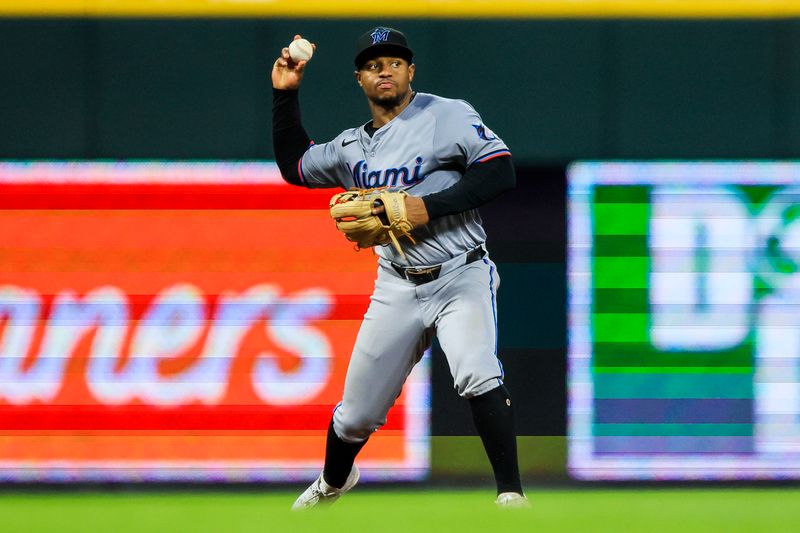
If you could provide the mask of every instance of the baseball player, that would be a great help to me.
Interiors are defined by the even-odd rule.
[[[285,47],[273,65],[273,139],[276,159],[284,179],[297,186],[354,189],[389,187],[406,191],[405,205],[415,244],[405,246],[405,255],[391,246],[375,246],[379,266],[375,289],[356,340],[347,371],[342,401],[335,407],[328,430],[324,468],[317,480],[295,501],[293,510],[331,503],[355,486],[360,476],[354,459],[373,432],[382,426],[409,373],[436,335],[446,356],[458,394],[467,399],[497,482],[497,505],[505,507],[527,507],[520,481],[511,399],[503,383],[503,369],[497,355],[496,293],[500,279],[485,247],[486,236],[476,208],[515,186],[515,175],[507,145],[484,124],[476,111],[466,102],[413,91],[411,87],[415,72],[413,53],[404,34],[391,28],[377,27],[358,37],[355,58],[355,79],[365,94],[372,118],[363,125],[348,129],[326,144],[313,144],[301,123],[298,93],[307,61],[293,61]]]

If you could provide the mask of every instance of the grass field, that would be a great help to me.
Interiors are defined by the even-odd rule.
[[[284,491],[246,492],[102,492],[0,493],[0,532],[98,532],[107,533],[150,532],[367,532],[509,532],[526,531],[625,532],[629,531],[700,532],[800,532],[800,488],[730,489],[647,489],[529,490],[532,508],[528,510],[499,510],[494,508],[490,490],[377,490],[373,488],[363,488],[349,494],[334,506],[320,511],[293,513],[288,510],[297,493]]]

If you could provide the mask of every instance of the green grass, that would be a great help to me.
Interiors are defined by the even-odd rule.
[[[359,488],[328,509],[293,514],[288,510],[296,493],[269,491],[263,493],[211,492],[108,492],[0,493],[0,532],[102,532],[117,533],[140,532],[316,532],[394,532],[423,531],[436,533],[552,531],[597,532],[753,532],[762,531],[772,533],[800,531],[800,488],[737,489],[658,489],[536,490],[528,492],[533,506],[528,510],[498,510],[493,507],[493,494],[488,490],[386,490]]]

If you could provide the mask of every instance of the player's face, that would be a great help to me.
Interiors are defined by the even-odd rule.
[[[369,60],[355,73],[356,79],[363,90],[368,99],[377,105],[388,108],[394,107],[406,100],[410,91],[410,84],[413,79],[415,68],[414,64],[410,64],[404,59],[396,57],[378,57]]]

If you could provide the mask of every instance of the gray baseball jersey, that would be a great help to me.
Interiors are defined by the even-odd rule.
[[[336,408],[333,418],[334,430],[340,438],[348,442],[362,441],[385,423],[387,413],[401,391],[408,374],[429,346],[435,332],[446,355],[458,394],[468,398],[482,394],[500,385],[503,377],[502,367],[496,355],[497,341],[496,291],[500,282],[494,263],[485,255],[479,260],[467,259],[486,239],[477,210],[473,209],[462,213],[440,217],[413,231],[417,245],[403,246],[412,266],[440,265],[438,279],[417,285],[401,277],[389,263],[404,264],[392,246],[379,247],[378,276],[370,304],[361,326],[349,363],[342,402]],[[330,142],[309,147],[298,164],[300,177],[308,187],[372,188],[386,186],[404,190],[418,197],[449,188],[458,181],[469,166],[496,157],[510,155],[506,145],[484,125],[478,113],[466,102],[418,92],[411,102],[398,116],[369,136],[363,126],[346,130]]]
[[[412,101],[398,116],[369,136],[363,126],[345,130],[332,141],[310,147],[299,161],[299,174],[305,185],[312,188],[341,187],[345,189],[383,187],[402,189],[415,196],[423,196],[449,188],[458,181],[469,166],[496,157],[510,155],[506,144],[483,124],[480,116],[467,102],[417,92]],[[432,265],[442,263],[483,243],[486,238],[477,209],[438,218],[412,232],[417,244],[404,247],[410,265]],[[389,245],[375,248],[380,257],[399,264],[406,264],[393,247]]]

